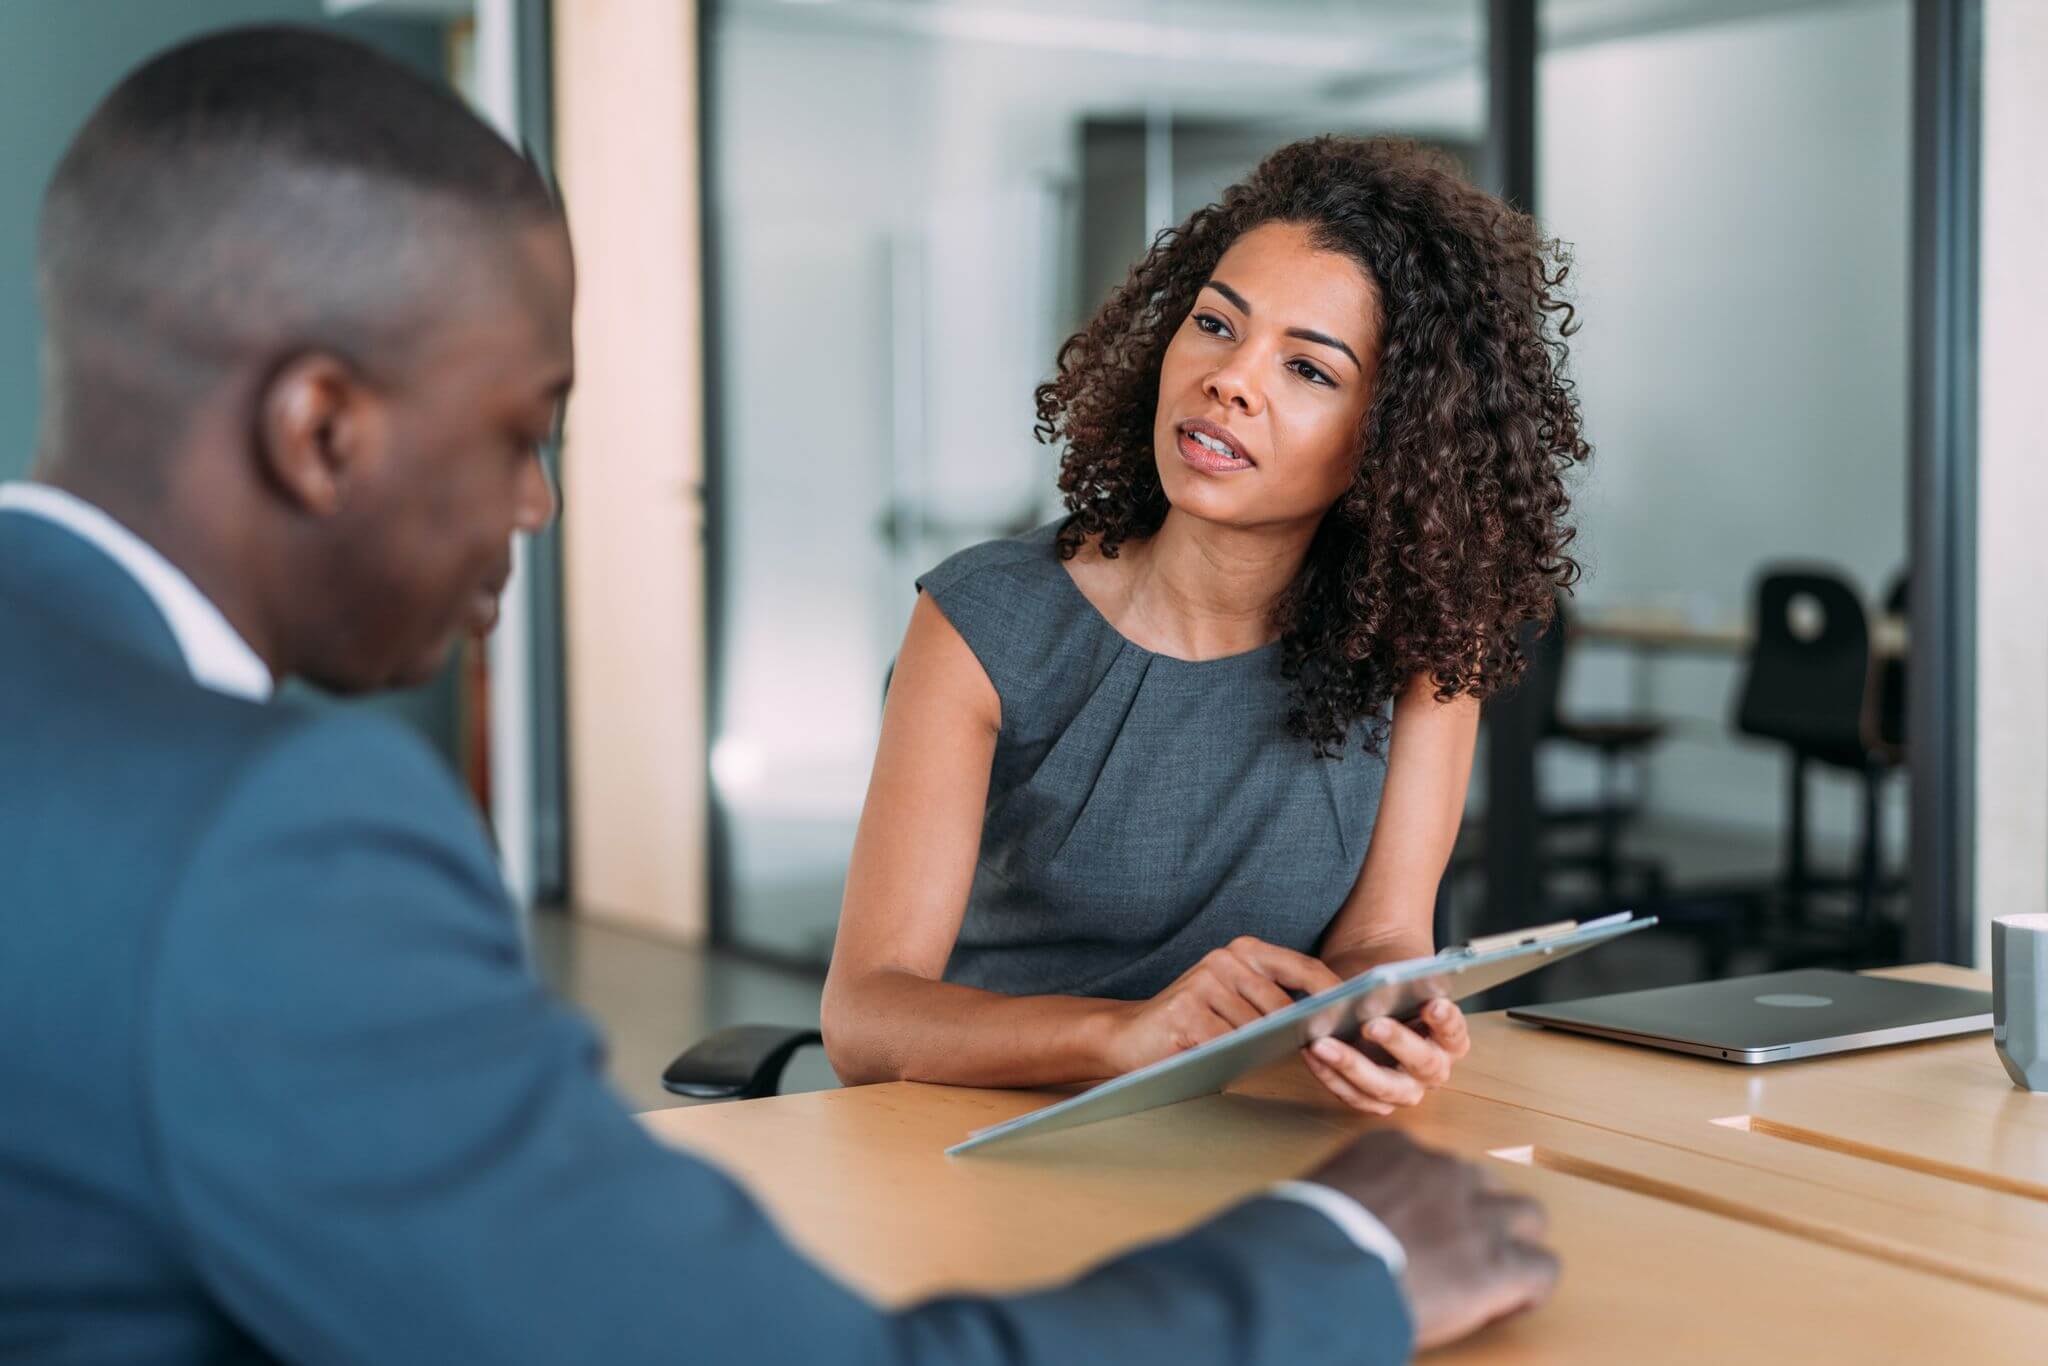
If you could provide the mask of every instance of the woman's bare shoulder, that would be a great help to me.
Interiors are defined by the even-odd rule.
[[[1128,596],[1133,557],[1129,544],[1121,548],[1117,557],[1103,555],[1099,536],[1089,535],[1082,540],[1071,558],[1064,561],[1064,568],[1084,596],[1107,618],[1114,620],[1120,607]]]

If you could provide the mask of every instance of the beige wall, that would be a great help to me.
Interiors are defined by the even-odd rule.
[[[1999,915],[2048,911],[2048,604],[2048,405],[2043,402],[2048,345],[2041,328],[2048,313],[2048,56],[2048,5],[2038,0],[1988,0],[1985,6],[1978,520],[1976,962],[1989,967],[1988,920]]]
[[[558,164],[578,257],[577,387],[569,409],[563,468],[564,567],[573,896],[581,911],[685,940],[702,937],[707,918],[702,395],[695,6],[690,0],[571,0],[554,6]]]

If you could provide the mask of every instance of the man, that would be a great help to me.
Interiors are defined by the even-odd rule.
[[[707,1166],[652,1143],[602,1086],[595,1040],[529,978],[488,846],[457,790],[421,746],[377,721],[268,704],[274,679],[296,675],[352,693],[429,677],[460,633],[489,628],[513,536],[545,525],[553,500],[536,455],[570,386],[572,265],[564,218],[533,171],[444,92],[354,45],[294,30],[246,30],[189,43],[131,74],[90,119],[52,179],[40,233],[46,377],[36,482],[0,490],[0,1239],[0,1354],[45,1360],[1131,1362],[1389,1361],[1537,1301],[1555,1276],[1531,1202],[1483,1190],[1472,1169],[1384,1134],[1348,1150],[1314,1176],[1056,1290],[1008,1301],[953,1298],[886,1315],[792,1253],[741,1190]]]

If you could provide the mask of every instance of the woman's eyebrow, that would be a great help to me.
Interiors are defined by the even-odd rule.
[[[1253,314],[1253,309],[1243,296],[1227,284],[1217,279],[1212,278],[1205,282],[1205,287],[1212,289],[1222,295],[1238,309],[1248,317]]]
[[[1288,328],[1285,335],[1313,342],[1339,350],[1349,358],[1355,366],[1362,370],[1362,364],[1351,348],[1341,340],[1319,332],[1303,328]]]
[[[1290,328],[1285,330],[1285,335],[1317,343],[1340,351],[1350,359],[1354,366],[1362,370],[1362,364],[1353,350],[1342,340],[1314,330],[1303,328]],[[1233,288],[1220,280],[1212,278],[1205,282],[1205,287],[1215,290],[1249,318],[1254,311],[1246,299]]]

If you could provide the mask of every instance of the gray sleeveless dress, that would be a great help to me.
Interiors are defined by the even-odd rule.
[[[1279,643],[1230,657],[1191,663],[1152,653],[1123,638],[1084,596],[1055,552],[1057,521],[1015,538],[984,543],[954,555],[916,581],[976,654],[1001,700],[1001,720],[978,860],[964,921],[945,979],[1009,994],[1062,994],[1137,999],[1155,995],[1207,952],[1244,933],[1311,954],[1356,880],[1377,812],[1385,770],[1383,758],[1363,752],[1361,725],[1337,759],[1321,759],[1285,726],[1291,687],[1279,674]]]

